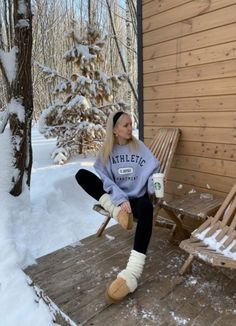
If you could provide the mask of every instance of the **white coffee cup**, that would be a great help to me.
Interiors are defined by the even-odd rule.
[[[163,198],[164,196],[164,174],[162,173],[154,173],[152,177],[154,189],[155,191],[155,196],[158,198]]]

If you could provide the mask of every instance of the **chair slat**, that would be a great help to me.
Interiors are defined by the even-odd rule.
[[[229,229],[229,228],[230,227],[227,226],[223,227],[223,228],[217,236],[216,239],[216,241],[220,242],[224,237],[227,233]]]
[[[230,252],[235,253],[236,251],[236,242],[235,244],[230,250]]]
[[[161,170],[163,173],[165,169],[168,161],[168,157],[170,157],[171,151],[171,147],[174,135],[170,134],[166,137],[166,140],[164,144],[163,145],[162,152],[161,150],[160,157],[161,166]]]
[[[219,222],[221,221],[217,221],[217,223],[212,226],[211,226],[210,230],[206,233],[205,237],[208,238],[206,237],[211,237],[219,228],[221,223]]]
[[[215,222],[222,218],[223,215],[224,217],[224,213],[227,208],[232,200],[232,199],[235,195],[236,189],[236,184],[235,184],[228,195],[223,203],[217,212],[213,221],[213,223],[217,223]]]
[[[211,217],[209,217],[204,223],[200,225],[198,229],[194,230],[192,233],[192,235],[196,235],[203,232],[205,230],[211,225],[212,221],[213,218]]]
[[[231,233],[220,248],[220,250],[224,250],[230,246],[230,245],[236,237],[236,233],[235,231]]]
[[[230,206],[226,213],[225,214],[223,218],[222,225],[222,226],[229,225],[231,224],[233,217],[234,213],[236,210],[236,197],[234,197],[234,199],[230,202]]]

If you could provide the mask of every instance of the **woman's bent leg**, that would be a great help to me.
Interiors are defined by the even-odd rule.
[[[133,220],[132,216],[124,211],[120,207],[113,204],[111,196],[104,191],[102,182],[96,175],[89,171],[84,169],[80,169],[75,176],[77,181],[82,188],[91,196],[95,199],[98,200],[101,206],[110,213],[111,216],[116,219],[121,226],[125,229],[131,229],[133,225]]]
[[[146,254],[147,250],[150,240],[152,232],[153,220],[153,207],[147,195],[143,196],[143,197],[131,200],[131,206],[134,213],[134,215],[138,220],[135,234],[134,243],[134,247],[133,249],[141,253]]]
[[[103,184],[100,178],[99,178],[93,173],[85,169],[80,169],[76,174],[76,176],[75,177],[78,183],[88,194],[94,198],[94,199],[99,200],[102,195],[106,193],[105,192],[103,189]]]

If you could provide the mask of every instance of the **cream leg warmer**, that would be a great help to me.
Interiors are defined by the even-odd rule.
[[[117,220],[120,225],[125,229],[128,230],[132,229],[133,225],[133,215],[128,213],[125,211],[120,208],[122,207],[116,206],[114,205],[109,194],[105,194],[100,197],[99,202],[103,208],[105,208],[115,220]]]
[[[140,277],[142,273],[145,262],[146,255],[138,252],[134,250],[132,250],[127,264],[126,269],[122,270],[118,275],[118,277],[120,277],[124,279],[131,293],[134,292],[137,287],[138,283],[139,282],[137,282]]]
[[[121,210],[121,208],[117,206],[115,206],[112,202],[111,198],[109,194],[106,193],[100,197],[99,202],[103,208],[107,210],[111,215],[111,216],[117,220],[118,215]]]

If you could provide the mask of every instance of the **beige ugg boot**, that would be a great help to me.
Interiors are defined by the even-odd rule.
[[[132,229],[133,225],[133,215],[128,213],[123,210],[122,210],[120,206],[116,206],[112,203],[111,196],[108,194],[106,193],[100,197],[99,202],[103,208],[107,210],[111,215],[114,219],[116,219],[119,224],[125,229],[128,230]]]
[[[145,262],[146,255],[138,252],[132,249],[129,259],[128,263],[125,269],[120,272],[117,277],[108,287],[105,294],[107,301],[115,303],[119,302],[125,298],[128,294],[134,292],[138,286],[138,282],[137,282],[140,277],[142,273]]]

